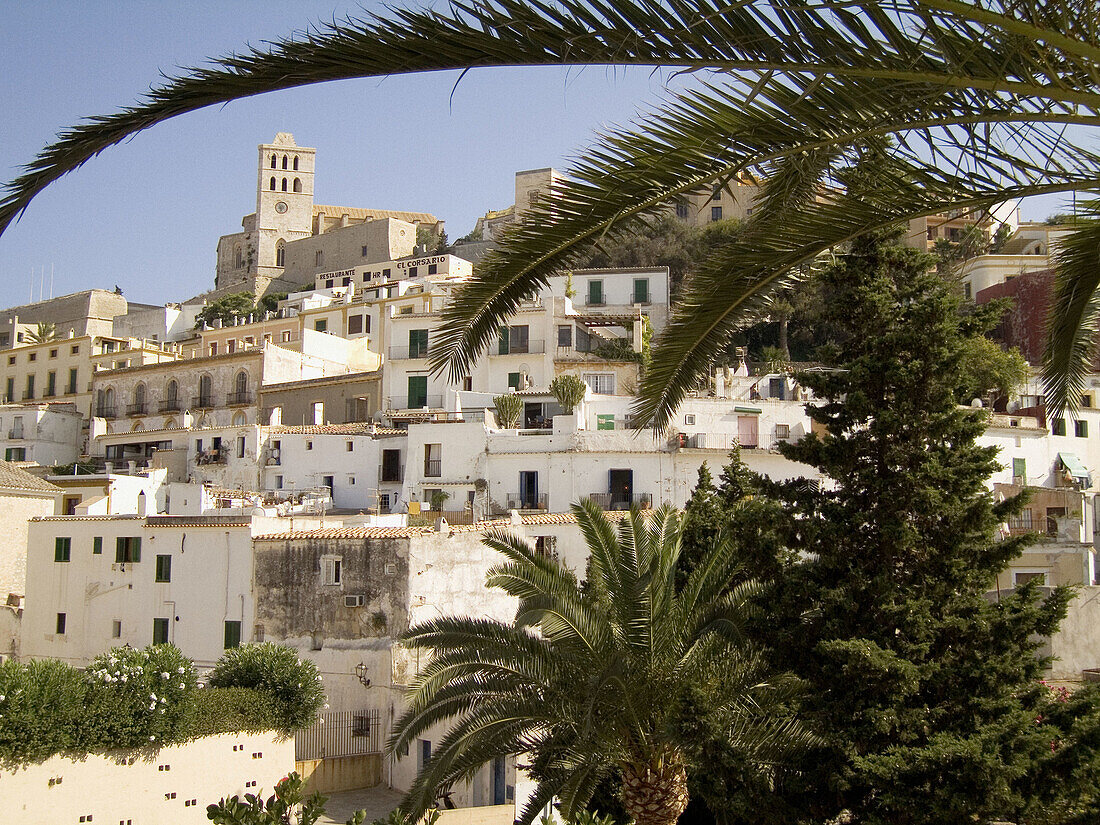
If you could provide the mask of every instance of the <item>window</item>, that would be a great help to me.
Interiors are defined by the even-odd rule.
[[[26,447],[20,447],[18,448],[7,448],[5,451],[5,460],[10,462],[15,461],[22,461],[26,460]]]
[[[56,620],[55,631],[57,635],[64,635],[66,632],[66,613],[56,613]]]
[[[428,351],[428,329],[416,329],[414,330],[409,330],[409,352],[408,357],[411,359],[427,357]]]
[[[15,380],[12,376],[6,379],[5,402],[10,403],[14,402],[15,400],[14,384]]]
[[[508,388],[517,390],[520,388],[521,380],[521,372],[510,372],[508,375]]]
[[[963,284],[964,297],[967,301],[972,299],[972,283],[968,281]]]
[[[639,278],[633,280],[633,299],[632,303],[640,303],[644,304],[649,303],[649,282],[647,278]]]
[[[113,620],[112,625],[112,638],[121,638],[122,626],[121,620]]]
[[[323,250],[315,250],[315,266],[322,266],[324,262],[324,257]]]
[[[26,381],[26,389],[24,395],[24,400],[33,399],[35,394],[35,376],[32,374],[27,376]]]
[[[1045,571],[1013,571],[1013,582],[1014,586],[1019,586],[1033,581],[1039,586],[1045,586],[1047,583],[1047,575]]]
[[[323,556],[321,560],[322,579],[323,585],[340,585],[342,582],[342,557],[336,556]]]
[[[390,495],[387,493],[379,495],[379,508],[381,513],[388,513],[390,509]]]
[[[273,486],[275,490],[283,489],[283,475],[275,475]]]
[[[1026,460],[1023,458],[1012,458],[1012,475],[1014,479],[1022,479],[1026,478]]]
[[[696,418],[695,414],[685,414],[684,421],[685,426],[693,426],[696,422]]]
[[[325,422],[325,406],[323,401],[317,401],[312,403],[313,423],[315,425],[323,425]]]
[[[686,220],[689,216],[689,212],[688,205],[683,203],[677,203],[675,209],[676,217],[682,220]]]
[[[216,356],[218,353],[218,342],[211,342],[209,345],[209,356]]]
[[[437,478],[441,476],[441,444],[425,444],[424,476]]]
[[[92,551],[93,555],[101,555],[103,546],[103,537],[97,536],[93,538],[93,547]]]
[[[722,220],[723,214],[721,206],[711,206],[711,221],[714,222]]]
[[[721,191],[722,191],[720,187],[715,187],[712,192],[711,201],[721,201]]]
[[[286,192],[288,191],[288,180],[284,177],[281,181],[281,191]]]
[[[525,325],[507,327],[507,332],[506,353],[529,353],[529,327]]]
[[[141,537],[116,537],[116,563],[135,563],[140,562]]]
[[[603,284],[602,280],[593,279],[588,281],[588,297],[587,301],[588,305],[603,305],[604,301]]]
[[[428,265],[427,274],[429,275],[438,274],[438,266],[439,265],[435,264]]]
[[[351,439],[346,442],[346,452],[353,452],[354,448],[354,443]]]
[[[245,456],[246,440],[244,436],[239,436],[237,439],[237,458],[244,458]]]
[[[36,361],[37,357],[37,353],[31,352],[33,353],[29,353],[28,358],[28,362],[32,362]]]
[[[472,391],[472,387],[473,383],[471,378],[473,377],[467,376],[463,378],[463,391]]]
[[[78,368],[70,368],[69,373],[68,382],[66,388],[66,394],[74,394],[77,392],[78,372]]]
[[[781,441],[786,440],[790,437],[790,428],[789,424],[776,424],[776,439]]]
[[[559,325],[557,328],[557,347],[572,347],[572,333],[573,329],[571,325]]]
[[[293,185],[293,192],[297,193],[301,193],[303,191],[301,182],[299,178],[294,178]]]
[[[1086,438],[1088,435],[1088,422],[1081,420],[1074,420],[1075,437],[1082,438]]]
[[[294,156],[293,161],[293,170],[298,172],[299,168],[299,158],[298,156]]]
[[[361,257],[367,257],[369,253],[368,252],[368,246],[364,244],[361,248]],[[364,275],[364,279],[365,281],[368,275]]]
[[[327,332],[327,319],[317,319],[315,322],[315,331],[322,332]]]
[[[1083,408],[1092,408],[1092,399],[1091,395],[1087,394],[1082,394],[1081,398],[1080,406]]]
[[[276,191],[276,179],[273,175],[269,181],[269,187],[270,191]]]
[[[348,317],[347,328],[347,332],[349,335],[356,334],[361,334],[363,330],[363,315],[352,315]]]
[[[165,554],[158,554],[156,557],[155,582],[171,582],[171,566],[172,556]]]
[[[229,340],[227,343],[227,353],[231,354],[236,351],[236,340]]]
[[[418,267],[409,267],[408,270],[408,277],[413,278],[417,277],[418,273]]]
[[[71,553],[71,537],[55,537],[55,562],[69,562]]]
[[[199,402],[198,406],[203,407],[207,407],[212,406],[212,378],[208,375],[204,375],[200,377],[199,386]]]
[[[593,393],[611,395],[615,394],[615,375],[612,373],[603,373],[591,374],[583,374],[583,379]]]
[[[1051,429],[1052,435],[1059,436],[1066,436],[1066,431],[1065,420],[1061,418],[1054,418],[1051,423]]]
[[[306,447],[305,447],[307,451],[311,451],[313,448],[313,442],[311,441],[307,441],[306,443]]]
[[[224,626],[224,645],[225,649],[235,648],[240,646],[241,640],[241,621],[225,621]]]
[[[279,267],[285,267],[285,247],[282,240],[280,240],[277,245],[276,250],[276,259],[275,264]]]
[[[153,623],[152,644],[167,644],[169,635],[169,618],[154,618]]]
[[[427,406],[427,375],[408,376],[408,409],[415,409]]]
[[[52,359],[57,357],[58,355],[58,349],[54,348],[54,349],[49,350],[49,354],[48,357]]]
[[[431,760],[432,744],[430,740],[418,739],[418,772],[422,772]]]
[[[392,483],[401,481],[401,465],[400,463],[401,451],[397,449],[384,449],[382,452],[382,460],[380,472],[382,482],[388,482]]]

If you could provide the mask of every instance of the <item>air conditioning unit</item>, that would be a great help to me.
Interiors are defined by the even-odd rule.
[[[362,607],[366,604],[366,599],[365,595],[358,594],[360,595],[344,595],[344,603],[345,607],[350,608]]]
[[[112,563],[111,569],[115,571],[126,572],[126,563]]]

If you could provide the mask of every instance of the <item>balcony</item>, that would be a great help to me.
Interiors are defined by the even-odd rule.
[[[442,408],[442,394],[436,394],[409,398],[392,396],[387,399],[388,403],[388,408],[392,410],[417,410],[425,408]]]
[[[424,478],[437,478],[441,477],[441,459],[430,460],[425,460],[424,467]]]
[[[537,339],[521,343],[509,343],[509,345],[503,348],[498,347],[490,351],[489,355],[539,354],[545,353],[545,340]]]
[[[56,397],[56,393],[54,389],[50,388],[46,388],[48,389],[43,393],[43,399],[52,398]]]
[[[21,429],[17,430],[13,429],[8,431],[8,439],[13,440],[22,440],[24,437],[24,431]]]
[[[215,407],[212,396],[198,396],[192,397],[191,406],[192,409],[211,409]]]
[[[391,346],[389,349],[389,358],[392,360],[413,360],[426,359],[429,354],[429,348],[425,346]]]
[[[631,303],[636,304],[647,305],[651,303],[651,299],[648,293],[644,295],[631,295]]]
[[[402,483],[404,476],[404,465],[400,465],[396,467],[391,466],[387,467],[383,465],[379,465],[378,470],[378,477],[379,483]]]
[[[34,400],[35,396],[33,391],[25,391],[22,395],[22,401]]]
[[[532,496],[530,495],[522,495],[518,493],[507,493],[508,510],[538,510],[545,511],[549,509],[548,504],[548,493],[543,493]]]
[[[158,411],[162,414],[172,412],[180,412],[180,404],[178,399],[169,399],[158,403]]]
[[[588,498],[605,510],[628,510],[632,505],[636,505],[642,509],[652,509],[652,495],[648,493],[634,493],[628,496],[622,494],[604,493],[591,493]]]
[[[116,418],[116,408],[113,406],[107,406],[103,405],[96,408],[96,416],[105,419],[112,419]]]
[[[227,463],[228,451],[222,448],[212,450],[199,452],[196,457],[196,464],[201,465],[207,465],[212,464],[223,465]]]
[[[143,416],[147,414],[147,405],[144,401],[139,403],[129,404],[126,407],[126,415],[130,417]]]
[[[249,391],[227,393],[226,398],[226,406],[239,406],[248,405],[253,403],[253,394]]]

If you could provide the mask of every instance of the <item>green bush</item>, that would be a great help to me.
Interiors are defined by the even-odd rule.
[[[93,659],[85,673],[87,684],[87,714],[82,745],[86,750],[156,746],[186,738],[185,724],[196,682],[192,663],[172,645],[154,645],[141,650],[117,647]]]
[[[41,660],[20,664],[10,661],[0,664],[0,765],[40,762],[57,753],[76,749],[85,715],[85,695],[87,686],[80,672],[65,663],[55,660]]]
[[[269,694],[279,705],[278,729],[287,732],[306,727],[314,722],[326,702],[320,675],[312,662],[299,659],[292,648],[266,642],[228,649],[212,670],[209,682],[212,687],[237,687],[252,688]]]
[[[229,732],[274,730],[280,725],[280,705],[268,694],[255,689],[239,687],[211,687],[195,691],[190,708],[186,727],[189,738],[194,739]]]

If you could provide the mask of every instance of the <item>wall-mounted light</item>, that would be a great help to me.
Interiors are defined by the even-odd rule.
[[[367,676],[368,669],[365,663],[361,662],[355,666],[354,669],[355,674],[360,682],[366,687],[371,686],[371,680]]]

